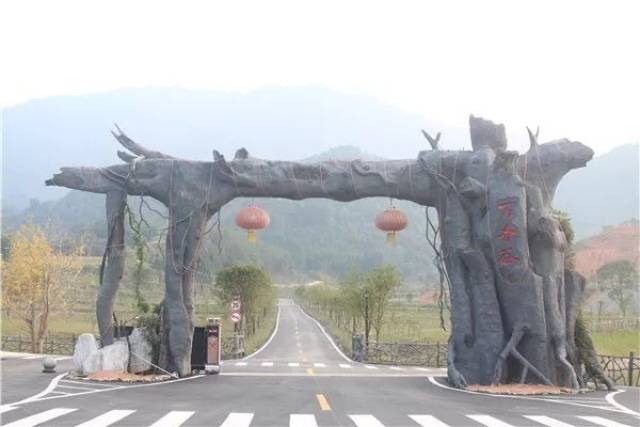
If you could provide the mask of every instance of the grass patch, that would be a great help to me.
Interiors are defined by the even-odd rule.
[[[628,356],[630,352],[634,352],[636,356],[640,355],[640,331],[637,330],[633,331],[596,332],[592,334],[594,345],[599,354],[618,356]]]

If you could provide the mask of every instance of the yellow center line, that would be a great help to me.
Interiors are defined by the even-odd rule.
[[[325,411],[329,411],[332,409],[331,408],[326,398],[323,394],[316,394],[316,397],[320,406],[321,410]]]

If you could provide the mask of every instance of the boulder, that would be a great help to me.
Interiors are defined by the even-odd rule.
[[[131,352],[131,362],[129,366],[129,371],[132,373],[141,373],[147,371],[152,368],[150,362],[152,358],[152,347],[149,343],[146,338],[144,329],[139,328],[135,328],[128,338]]]
[[[104,347],[100,350],[101,358],[101,370],[105,371],[126,372],[129,359],[129,351],[127,343],[124,341],[117,341],[112,344]]]
[[[87,375],[98,371],[101,369],[100,362],[101,358],[95,338],[92,334],[86,333],[79,336],[74,349],[73,359],[75,371],[82,375]]]

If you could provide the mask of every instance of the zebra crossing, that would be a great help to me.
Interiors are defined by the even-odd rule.
[[[434,372],[441,368],[429,368],[417,366],[374,365],[369,364],[349,363],[338,363],[320,362],[280,361],[255,361],[251,362],[239,360],[226,360],[222,362],[222,366],[226,367],[249,368],[277,368],[281,367],[294,368],[305,368],[328,369],[336,368],[346,370],[357,368],[362,368],[374,371],[417,372]]]
[[[71,414],[77,414],[78,408],[59,407],[50,409],[10,421],[8,424],[0,424],[6,427],[30,427],[52,423],[81,427],[104,427],[121,422],[131,425],[148,425],[152,427],[178,427],[184,424],[229,427],[250,427],[254,425],[263,425],[255,413],[233,412],[228,414],[221,423],[214,423],[197,420],[196,411],[170,411],[156,419],[150,420],[150,424],[131,420],[136,424],[130,424],[126,419],[138,411],[131,409],[114,409],[82,421],[65,421],[65,417]],[[464,414],[465,424],[447,422],[443,417],[426,414],[407,414],[404,420],[386,424],[372,414],[347,414],[341,425],[350,425],[356,427],[388,427],[392,426],[415,427],[453,427],[462,425],[470,427],[510,427],[525,425],[529,427],[633,427],[631,425],[600,416],[586,415],[567,415],[561,420],[544,415],[522,415],[515,424],[508,423],[494,416],[485,414]],[[319,423],[315,414],[289,414],[289,418],[276,424],[291,427],[317,427],[330,425]],[[9,414],[18,407],[0,407],[1,413]]]

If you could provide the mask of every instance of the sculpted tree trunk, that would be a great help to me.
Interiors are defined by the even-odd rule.
[[[442,232],[441,245],[449,281],[452,311],[452,333],[449,344],[449,381],[460,388],[467,383],[486,384],[509,381],[558,384],[577,387],[573,328],[582,288],[575,286],[566,291],[564,261],[566,243],[558,221],[554,218],[551,204],[556,187],[561,178],[572,169],[584,166],[594,152],[578,142],[561,140],[539,145],[530,131],[531,149],[523,155],[507,150],[504,126],[471,116],[470,125],[473,151],[440,151],[437,141],[428,136],[433,150],[420,152],[417,159],[381,161],[329,161],[312,164],[254,159],[242,148],[230,162],[214,150],[214,161],[203,162],[178,159],[140,146],[118,130],[114,135],[133,155],[122,152],[117,153],[128,164],[99,168],[64,168],[46,184],[108,194],[108,218],[112,223],[121,195],[149,195],[166,205],[170,214],[169,232],[166,239],[165,276],[166,285],[163,313],[162,365],[185,376],[190,372],[190,356],[193,325],[193,275],[198,258],[203,229],[213,214],[234,197],[279,197],[298,200],[312,197],[346,201],[382,195],[437,208]],[[99,294],[97,312],[101,335],[108,337],[113,298],[122,270],[119,253],[112,244],[121,242],[119,223],[115,220],[107,254],[107,273]]]

